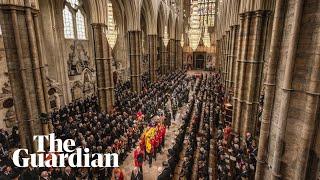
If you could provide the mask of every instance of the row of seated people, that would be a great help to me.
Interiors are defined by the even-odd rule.
[[[179,108],[181,108],[184,102],[188,100],[190,92],[190,89],[193,89],[193,85],[191,85],[195,83],[195,77],[193,76],[189,79],[189,83],[187,84],[183,84],[179,86],[172,92],[171,101],[171,107],[173,115],[173,117],[175,117]],[[187,86],[189,87],[191,88],[187,88]]]
[[[203,121],[202,126],[200,132],[201,132],[200,139],[200,150],[198,160],[198,169],[197,178],[201,180],[208,180],[209,178],[209,171],[210,149],[210,140],[213,138],[211,132],[210,128],[213,124],[214,113],[213,112],[215,99],[214,98],[214,83],[216,78],[215,78],[214,74],[210,74],[207,81],[205,86],[206,92],[206,100],[205,107],[203,115]]]
[[[239,134],[234,133],[231,127],[231,123],[221,118],[225,116],[219,116],[222,112],[222,102],[216,101],[215,106],[216,107],[214,112],[215,116],[215,125],[217,130],[217,134],[215,136],[216,142],[217,168],[217,179],[221,180],[230,179],[254,179],[254,175],[256,164],[257,149],[257,145],[255,140],[250,133],[247,133],[245,137],[240,137]],[[223,96],[223,88],[218,90],[220,91],[216,91],[215,96],[218,100]]]
[[[218,162],[217,160],[218,168],[218,179],[242,179],[240,178],[248,179],[254,179],[254,174],[256,165],[257,147],[256,142],[253,138],[250,133],[247,133],[245,138],[243,139],[238,135],[233,134],[229,124],[223,129],[223,125],[221,123],[218,128],[217,137],[217,152]]]
[[[196,87],[195,103],[195,107],[193,116],[190,127],[189,128],[188,136],[185,143],[186,150],[182,161],[183,163],[179,173],[179,178],[182,179],[191,179],[192,177],[194,162],[195,164],[194,160],[196,156],[196,149],[198,148],[197,137],[197,136],[199,132],[201,119],[201,115],[203,108],[203,98],[205,94],[205,90],[204,87],[206,80],[202,75],[199,80],[199,82]]]
[[[182,115],[182,121],[178,131],[176,134],[177,135],[173,141],[171,142],[173,143],[169,149],[168,150],[168,160],[164,162],[163,163],[163,167],[158,168],[159,175],[157,179],[159,180],[163,180],[172,179],[175,170],[180,158],[179,155],[182,150],[185,137],[187,131],[187,127],[189,126],[192,115],[192,113],[194,106],[195,101],[192,97],[189,101],[186,106],[186,110]]]
[[[115,152],[119,154],[119,164],[123,161],[127,154],[138,140],[144,128],[145,124],[144,122],[137,121],[133,111],[126,112],[127,107],[122,109],[116,108],[112,113],[108,114],[99,111],[98,101],[96,97],[92,97],[84,100],[80,100],[72,103],[50,114],[50,119],[53,125],[56,137],[63,140],[68,139],[74,139],[78,147],[84,148],[88,147],[92,153],[111,153]],[[34,179],[40,176],[46,179],[57,179],[66,174],[72,179],[76,176],[79,178],[87,178],[91,179],[94,177],[98,179],[105,179],[112,176],[112,168],[71,168],[70,173],[68,168],[56,168],[52,169],[42,168],[17,168],[12,166],[12,164],[7,163],[2,174],[5,177],[11,179],[13,174],[19,174],[20,179]],[[148,89],[139,96],[139,103],[131,104],[130,108],[135,109],[141,109],[141,104],[147,104],[147,101],[152,101],[155,94],[157,98],[162,99],[166,96],[168,91],[173,91],[179,83],[181,83],[184,76],[184,72],[174,72],[163,79],[175,80],[174,83],[164,83],[164,80],[158,82],[152,85],[152,90]],[[156,108],[163,108],[159,102]],[[142,112],[145,113],[148,109],[148,107]]]

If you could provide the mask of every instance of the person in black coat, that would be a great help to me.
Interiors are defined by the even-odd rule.
[[[38,173],[37,169],[34,168],[30,166],[28,168],[23,171],[20,178],[23,180],[34,179],[39,179]]]
[[[135,167],[131,174],[131,180],[143,180],[143,174],[139,171],[138,167]]]
[[[166,180],[171,179],[171,174],[170,173],[171,171],[169,167],[165,167],[161,173],[159,175],[157,179],[158,180]],[[160,171],[163,169],[160,167],[162,169],[158,169],[158,171]]]
[[[65,173],[63,173],[62,178],[62,180],[76,180],[75,176],[73,175],[71,171],[71,167],[69,166],[68,165],[65,169]]]

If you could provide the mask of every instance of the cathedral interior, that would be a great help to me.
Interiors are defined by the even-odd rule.
[[[0,179],[43,180],[73,179],[158,180],[180,179],[195,180],[231,180],[235,179],[276,180],[284,179],[293,180],[315,180],[320,178],[320,133],[319,129],[320,111],[320,0],[0,0]],[[15,150],[26,149],[31,153],[39,153],[37,143],[33,137],[37,135],[48,135],[53,133],[59,140],[74,139],[77,148],[89,149],[91,153],[118,153],[119,167],[73,167],[70,163],[65,167],[40,167],[39,163],[32,162],[26,167],[19,167],[12,161]],[[29,154],[22,154],[19,160],[27,158]],[[47,140],[45,146],[50,146]]]

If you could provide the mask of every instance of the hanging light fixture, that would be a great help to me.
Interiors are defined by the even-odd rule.
[[[197,38],[198,39],[194,39],[190,44],[190,45],[193,50],[197,50],[195,49],[197,48],[199,43],[199,39]]]
[[[167,26],[166,25],[164,31],[165,29],[164,34],[164,36],[163,41],[165,46],[167,47],[168,43],[169,43],[169,39],[167,30]]]
[[[208,28],[209,27],[205,26],[205,31],[203,36],[203,40],[204,44],[206,47],[210,47],[211,43],[210,42],[210,36],[208,32]]]
[[[108,19],[108,25],[106,33],[106,38],[107,36],[108,43],[112,49],[113,49],[115,45],[117,40],[118,31],[117,24],[116,26],[115,21],[113,17],[113,13],[109,13],[111,14],[108,14],[107,21]],[[110,12],[113,12],[113,8],[111,2],[108,2],[108,8],[110,8]]]
[[[201,36],[201,18],[200,14],[201,12],[201,8],[197,1],[192,1],[191,4],[191,17],[189,18],[190,30],[190,31],[188,35],[189,39],[189,43],[190,47],[194,50],[198,47]]]
[[[184,47],[184,37],[182,33],[181,41],[180,42],[182,47]]]
[[[106,34],[108,42],[111,48],[113,49],[116,43],[117,37],[117,29],[113,30],[108,30]]]

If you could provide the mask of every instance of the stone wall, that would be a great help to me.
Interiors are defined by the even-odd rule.
[[[42,43],[43,53],[48,65],[48,84],[50,92],[51,105],[55,104],[51,101],[56,100],[56,107],[59,107],[72,101],[93,94],[96,88],[95,81],[96,81],[95,74],[95,67],[92,34],[91,21],[87,7],[85,7],[86,17],[85,23],[86,27],[86,40],[68,39],[64,38],[64,31],[62,11],[64,7],[62,1],[56,1],[50,2],[50,0],[44,0],[39,2],[40,6],[40,14],[42,34],[43,36]]]
[[[6,60],[6,56],[3,41],[2,35],[0,33],[0,128],[4,128],[5,129],[10,128],[13,126],[11,125],[16,125],[14,108],[13,105],[11,88],[8,75],[8,72]]]

